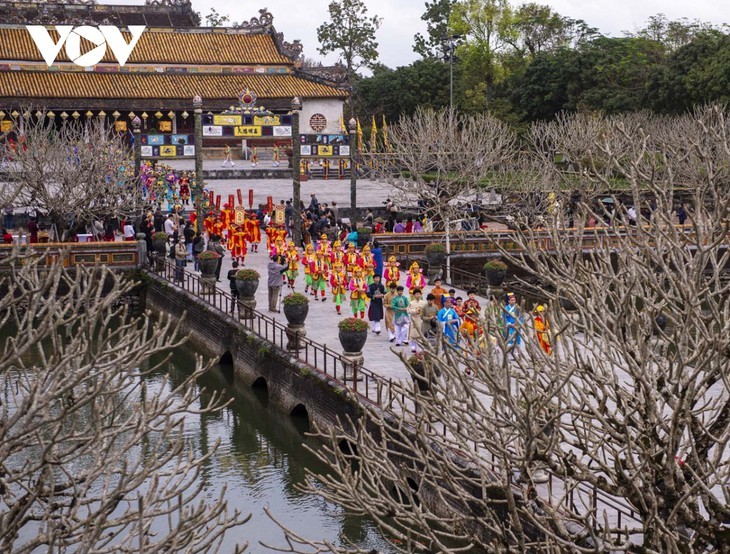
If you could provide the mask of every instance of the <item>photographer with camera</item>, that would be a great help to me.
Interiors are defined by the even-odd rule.
[[[282,274],[288,269],[288,264],[282,255],[273,255],[267,267],[268,273],[268,288],[269,312],[279,312],[278,302],[283,282]]]

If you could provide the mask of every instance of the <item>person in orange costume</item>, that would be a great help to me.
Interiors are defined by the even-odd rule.
[[[549,333],[550,327],[545,314],[545,309],[543,305],[538,305],[535,309],[533,318],[534,326],[539,344],[546,354],[550,355],[552,350],[551,341]]]
[[[269,256],[271,256],[272,249],[275,243],[276,233],[276,228],[271,224],[266,227],[265,232],[267,239],[267,243],[266,247]]]
[[[211,211],[205,218],[203,222],[204,229],[209,238],[213,233],[213,228],[215,220]]]
[[[223,223],[220,218],[216,218],[214,221],[213,226],[213,234],[223,237],[224,227]]]
[[[384,268],[383,277],[385,281],[386,288],[390,288],[391,284],[397,286],[400,279],[400,275],[399,264],[397,261],[396,257],[391,255],[388,259],[387,266]]]
[[[257,215],[253,212],[248,219],[247,217],[245,225],[246,225],[247,240],[251,243],[252,252],[258,252],[258,247],[261,241],[261,237],[260,224]]]
[[[229,231],[228,249],[231,251],[232,258],[238,260],[240,265],[244,265],[245,257],[247,253],[246,236],[243,226],[232,225]]]

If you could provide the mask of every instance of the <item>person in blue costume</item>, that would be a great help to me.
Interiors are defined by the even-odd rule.
[[[520,306],[517,303],[514,293],[507,293],[507,302],[503,310],[504,325],[506,336],[507,346],[520,345],[522,341],[519,328],[523,322],[523,318]]]
[[[453,299],[448,295],[444,295],[442,298],[444,307],[437,313],[437,319],[441,326],[444,336],[448,342],[455,346],[458,344],[459,330],[461,323],[460,319],[453,307]]]

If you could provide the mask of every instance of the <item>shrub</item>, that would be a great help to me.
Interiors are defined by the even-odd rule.
[[[341,320],[338,324],[339,330],[349,332],[360,332],[367,331],[369,327],[368,323],[361,319],[351,317]]]
[[[283,298],[283,304],[288,306],[289,305],[294,305],[309,304],[309,298],[303,294],[299,293],[291,293]]]
[[[152,240],[157,241],[168,241],[169,237],[168,233],[163,232],[159,231],[161,232],[155,232],[152,237]]]
[[[500,260],[489,260],[484,264],[483,269],[487,271],[507,271],[507,265]]]
[[[198,260],[216,260],[220,258],[221,256],[217,252],[209,250],[206,250],[198,254]]]
[[[260,275],[256,270],[250,269],[241,269],[235,274],[235,278],[239,280],[260,280]]]
[[[425,248],[425,252],[428,253],[445,253],[446,251],[445,245],[442,243],[429,243]]]

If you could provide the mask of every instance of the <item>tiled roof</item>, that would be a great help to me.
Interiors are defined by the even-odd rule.
[[[32,71],[1,71],[0,76],[0,97],[28,98],[135,99],[188,99],[198,94],[206,99],[235,98],[242,91],[248,89],[256,92],[259,98],[291,98],[297,95],[304,98],[323,97],[346,97],[346,92],[320,83],[314,82],[289,74],[215,75],[188,74],[184,75],[156,74],[94,73]]]
[[[243,32],[216,32],[209,30],[202,32],[176,32],[169,29],[148,29],[142,34],[127,63],[196,64],[226,64],[241,65],[252,64],[275,65],[292,65],[292,60],[280,53],[270,33],[251,34]],[[27,30],[22,27],[0,27],[0,60],[39,61],[43,59]],[[57,61],[69,61],[63,48],[58,55]],[[102,62],[116,62],[108,50]],[[82,54],[94,47],[88,42],[85,49],[82,45]],[[55,30],[49,31],[54,40],[58,40],[58,35]],[[128,42],[131,36],[127,33],[123,33]]]

